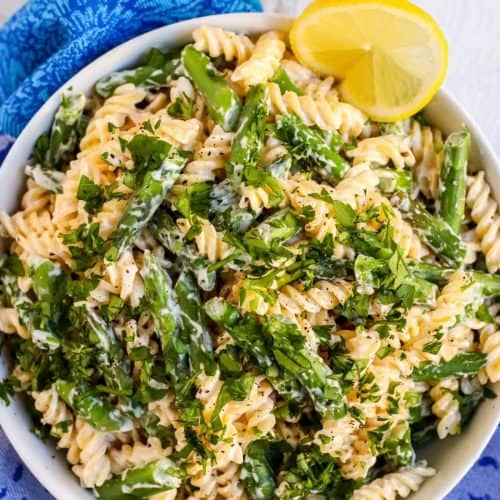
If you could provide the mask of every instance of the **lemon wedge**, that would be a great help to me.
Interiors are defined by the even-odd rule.
[[[316,0],[297,18],[290,32],[290,40],[294,53],[301,63],[324,75],[332,75],[341,80],[340,91],[343,99],[364,111],[374,120],[391,122],[407,118],[422,109],[432,98],[441,85],[446,75],[448,62],[448,49],[446,40],[438,24],[428,13],[406,0]]]

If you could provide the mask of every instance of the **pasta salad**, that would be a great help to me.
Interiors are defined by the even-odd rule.
[[[113,73],[97,82],[91,98],[67,89],[49,131],[36,141],[19,212],[9,215],[0,211],[0,232],[8,240],[8,252],[0,261],[0,328],[13,361],[12,373],[0,384],[0,395],[7,401],[14,392],[27,392],[39,436],[54,438],[82,485],[100,498],[200,499],[279,498],[391,499],[408,496],[436,471],[424,461],[416,461],[415,448],[426,440],[458,435],[484,397],[495,397],[486,384],[500,380],[500,276],[500,216],[485,175],[469,166],[470,133],[464,129],[445,136],[419,115],[397,123],[372,122],[362,111],[340,100],[334,78],[323,78],[297,62],[282,32],[270,31],[254,38],[203,25],[193,32],[193,42],[169,54],[153,48],[140,67]]]

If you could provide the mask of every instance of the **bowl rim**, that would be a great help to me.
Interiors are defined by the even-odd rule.
[[[163,36],[167,45],[170,34],[174,41],[181,29],[194,28],[201,24],[224,25],[236,24],[244,16],[248,25],[253,20],[256,27],[255,32],[262,31],[258,23],[269,20],[272,24],[290,24],[295,17],[273,13],[232,13],[230,14],[218,14],[186,20],[157,28],[130,39],[104,53],[93,61],[81,69],[54,92],[32,117],[17,138],[0,167],[0,192],[5,189],[2,182],[8,170],[28,159],[21,153],[27,144],[34,143],[31,130],[36,128],[41,121],[49,122],[57,105],[61,92],[71,86],[80,87],[78,83],[81,79],[95,82],[97,78],[91,77],[93,70],[99,67],[105,60],[123,55],[131,48],[135,52],[140,45],[143,54],[151,44],[147,45],[148,40]],[[8,418],[7,406],[0,404],[1,426],[10,443],[28,468],[42,485],[57,498],[65,498],[60,496],[64,488],[58,481],[58,474],[47,474],[42,464],[30,459],[30,448],[28,440],[18,438],[20,424],[13,419]],[[500,178],[500,162],[487,138],[475,121],[452,94],[442,86],[434,97],[444,101],[445,105],[462,115],[480,150],[480,155],[487,156],[494,167],[496,177]],[[473,450],[461,464],[453,477],[443,481],[439,489],[439,498],[443,497],[450,492],[469,470],[480,455],[491,438],[500,422],[500,405],[497,409],[497,419],[475,441],[476,445]],[[5,354],[1,355],[0,366],[5,365]],[[496,190],[496,199],[500,199],[500,185]],[[82,498],[91,498],[83,494],[89,491],[82,489]],[[55,444],[51,442],[47,445],[55,448]],[[495,192],[495,184],[491,187]],[[410,498],[416,498],[413,493]]]

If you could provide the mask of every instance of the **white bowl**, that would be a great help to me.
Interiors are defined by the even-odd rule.
[[[190,41],[192,30],[203,23],[241,32],[255,33],[277,28],[288,30],[293,19],[284,16],[264,14],[228,14],[195,19],[160,28],[133,39],[110,51],[82,70],[62,87],[71,86],[78,91],[89,92],[97,80],[113,71],[133,66],[150,47],[170,48]],[[500,400],[485,400],[461,436],[431,443],[419,452],[419,457],[426,458],[431,465],[439,470],[437,475],[425,482],[420,490],[412,496],[413,500],[442,499],[458,482],[478,458],[500,421]],[[59,499],[68,500],[91,499],[92,494],[82,489],[68,467],[63,453],[56,451],[54,442],[44,443],[30,432],[32,425],[21,397],[14,397],[9,407],[0,404],[0,423],[11,442],[27,466],[52,495]],[[17,209],[24,184],[23,170],[38,136],[49,128],[60,99],[60,89],[42,106],[19,136],[0,169],[0,209],[12,213]],[[473,140],[472,162],[484,169],[494,189],[496,198],[500,201],[500,164],[482,132],[457,102],[445,90],[441,89],[427,109],[427,118],[446,133],[455,130],[465,123],[471,132]],[[7,360],[4,353],[0,361],[0,379],[7,374]],[[496,384],[496,391],[500,393],[500,384]]]

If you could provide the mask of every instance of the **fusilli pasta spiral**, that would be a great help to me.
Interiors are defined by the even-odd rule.
[[[403,128],[408,137],[410,148],[415,158],[415,163],[413,167],[414,176],[420,189],[428,198],[437,199],[439,192],[439,176],[443,159],[443,138],[440,130],[427,126],[422,126],[418,120],[406,120],[403,124]]]
[[[16,333],[20,336],[25,339],[30,338],[30,334],[28,330],[20,323],[19,314],[15,308],[4,307],[0,307],[0,331],[7,334],[11,334]]]
[[[329,131],[339,131],[347,141],[351,137],[356,137],[360,135],[367,118],[362,112],[347,103],[335,102],[331,100],[317,100],[309,95],[300,96],[294,92],[288,91],[282,94],[277,83],[268,83],[267,86],[272,106],[272,112],[279,114],[284,114],[288,112],[295,114],[305,123],[310,126],[316,125],[322,129]]]
[[[347,156],[353,159],[354,165],[365,163],[379,165],[383,166],[392,163],[396,169],[403,169],[405,165],[412,166],[415,164],[415,159],[409,147],[405,138],[394,135],[387,135],[378,137],[364,139],[360,141],[355,149],[347,152]]]
[[[5,213],[0,211],[0,223],[7,235],[13,239],[15,247],[19,249],[18,253],[24,258],[28,259],[32,256],[38,256],[46,259],[59,260],[69,265],[71,260],[67,250],[60,239],[58,230],[53,223],[50,213],[46,210],[40,212],[32,211],[27,213],[21,211],[10,217]]]
[[[226,31],[216,27],[207,26],[203,25],[193,31],[193,38],[195,42],[195,48],[206,53],[211,57],[216,57],[223,56],[227,62],[235,60],[238,65],[244,63],[251,55],[254,49],[254,44],[246,35],[238,35],[230,31]]]
[[[447,379],[437,383],[430,391],[430,395],[433,401],[432,410],[433,414],[439,418],[437,429],[438,438],[443,439],[450,435],[459,434],[461,418],[458,401],[454,397],[451,391],[458,391],[459,385],[458,380],[454,379]]]
[[[199,254],[207,258],[211,262],[215,262],[226,257],[230,249],[229,245],[223,241],[223,234],[217,231],[213,225],[207,220],[203,220],[201,230],[195,237],[195,241],[198,249]],[[190,228],[192,226],[187,219],[178,219],[177,223],[185,235]]]
[[[500,329],[499,324],[500,318],[499,314],[500,310],[500,303],[495,303],[494,305],[490,306],[489,311],[494,320],[494,324],[487,324],[480,329],[480,340],[481,352],[487,355],[487,362],[483,373],[480,373],[482,382],[485,383],[488,378],[493,383],[500,380]]]
[[[282,64],[283,67],[292,80],[305,94],[310,95],[317,100],[321,100],[325,99],[332,102],[338,102],[338,95],[336,90],[334,87],[335,79],[332,77],[328,77],[324,79],[319,78],[309,69],[295,61],[290,59],[283,59]]]
[[[108,150],[110,144],[115,144],[115,152],[119,152],[119,144],[114,134],[113,130],[120,129],[128,124],[132,124],[136,125],[146,120],[150,113],[142,110],[136,106],[146,98],[146,92],[136,87],[132,84],[125,84],[115,90],[114,95],[104,101],[103,105],[97,110],[93,118],[89,123],[85,135],[81,140],[79,158],[90,157],[95,161],[103,153]]]
[[[130,468],[143,466],[150,462],[158,460],[168,455],[170,451],[163,448],[159,439],[154,437],[149,437],[146,444],[139,441],[133,441],[132,444],[125,444],[118,448],[110,448],[108,455],[111,463],[111,470],[113,474],[119,474]]]
[[[271,79],[278,68],[285,51],[286,47],[283,40],[284,36],[281,32],[271,31],[264,34],[259,38],[249,59],[236,68],[231,77],[233,81],[242,83],[247,87],[261,83],[264,83]]]
[[[423,461],[418,463],[413,467],[400,468],[397,472],[387,474],[363,486],[355,492],[352,498],[354,500],[395,500],[397,496],[404,498],[408,497],[410,493],[416,491],[427,477],[431,477],[435,474],[435,470],[427,466],[427,462]]]
[[[188,163],[179,177],[173,189],[173,194],[180,194],[188,186],[195,183],[204,182],[213,182],[218,174],[222,172],[231,150],[231,143],[233,136],[231,132],[226,132],[218,125],[216,125],[209,136],[204,142],[202,147],[195,151],[194,159]]]
[[[500,268],[500,217],[498,213],[498,205],[491,195],[491,189],[485,179],[485,175],[484,171],[480,171],[475,176],[468,178],[468,188],[466,200],[467,206],[469,207],[472,220],[477,224],[475,230],[481,241],[481,249],[486,258],[486,264],[489,272],[494,273]]]
[[[90,304],[100,305],[108,303],[111,295],[117,295],[123,300],[129,303],[133,307],[137,307],[144,294],[144,289],[143,280],[140,274],[141,264],[139,257],[134,255],[132,251],[126,251],[116,263],[109,264],[104,270],[103,276],[98,285],[90,294]]]

